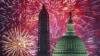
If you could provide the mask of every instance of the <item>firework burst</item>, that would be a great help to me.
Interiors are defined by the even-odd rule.
[[[2,41],[3,45],[2,47],[3,49],[3,53],[4,51],[3,55],[10,56],[34,56],[35,52],[33,49],[34,49],[36,45],[35,44],[33,36],[30,34],[29,33],[27,30],[22,30],[21,28],[15,27],[17,28],[13,28],[5,33],[3,36],[4,37]]]

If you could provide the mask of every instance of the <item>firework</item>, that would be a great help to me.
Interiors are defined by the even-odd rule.
[[[33,36],[31,34],[30,35],[28,31],[24,29],[25,30],[21,30],[21,28],[15,27],[17,28],[13,28],[5,33],[3,37],[4,37],[2,41],[3,45],[2,47],[3,49],[3,55],[10,56],[33,56],[35,52],[33,49],[36,48],[33,46],[36,46],[34,42]]]

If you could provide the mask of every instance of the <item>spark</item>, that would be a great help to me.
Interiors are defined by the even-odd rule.
[[[36,16],[33,17],[29,19],[26,19],[26,24],[30,26],[34,25],[33,24],[33,23],[38,21],[38,17]]]
[[[64,11],[68,10],[66,11],[70,11],[74,9],[74,5],[76,4],[76,0],[64,0],[63,5],[64,3],[64,7],[62,8]]]
[[[63,9],[64,11],[68,10],[68,7],[64,7]]]
[[[34,42],[34,39],[32,35],[31,34],[30,35],[28,31],[24,29],[23,31],[21,28],[15,27],[17,28],[12,28],[3,35],[3,37],[4,37],[2,41],[3,45],[2,48],[3,46],[3,51],[4,51],[3,55],[12,56],[25,56],[34,55],[34,51],[35,52],[33,49],[35,48],[32,46],[36,46]],[[32,50],[33,50],[33,51],[32,52]]]
[[[35,14],[35,15],[31,17],[29,15],[29,18],[25,19],[25,22],[24,23],[27,28],[28,26],[28,29],[33,29],[34,25],[36,25],[38,20],[38,14]]]

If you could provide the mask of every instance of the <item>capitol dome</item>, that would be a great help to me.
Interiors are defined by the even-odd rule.
[[[53,53],[53,56],[88,56],[86,51],[85,48],[84,44],[81,39],[75,36],[65,36],[63,37],[59,40]]]
[[[83,42],[79,37],[78,38],[74,32],[73,28],[73,24],[71,23],[69,23],[68,26],[68,30],[67,34],[60,39],[56,45],[56,48],[55,48],[53,53],[52,56],[88,56]]]

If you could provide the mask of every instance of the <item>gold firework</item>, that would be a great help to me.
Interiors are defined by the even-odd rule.
[[[35,43],[34,42],[33,36],[30,34],[29,33],[27,30],[21,30],[21,28],[15,27],[17,28],[13,28],[5,33],[3,37],[4,37],[2,41],[3,45],[2,48],[3,46],[3,51],[4,53],[3,54],[7,56],[25,56],[34,55],[34,51],[33,48],[35,47],[33,47]]]

